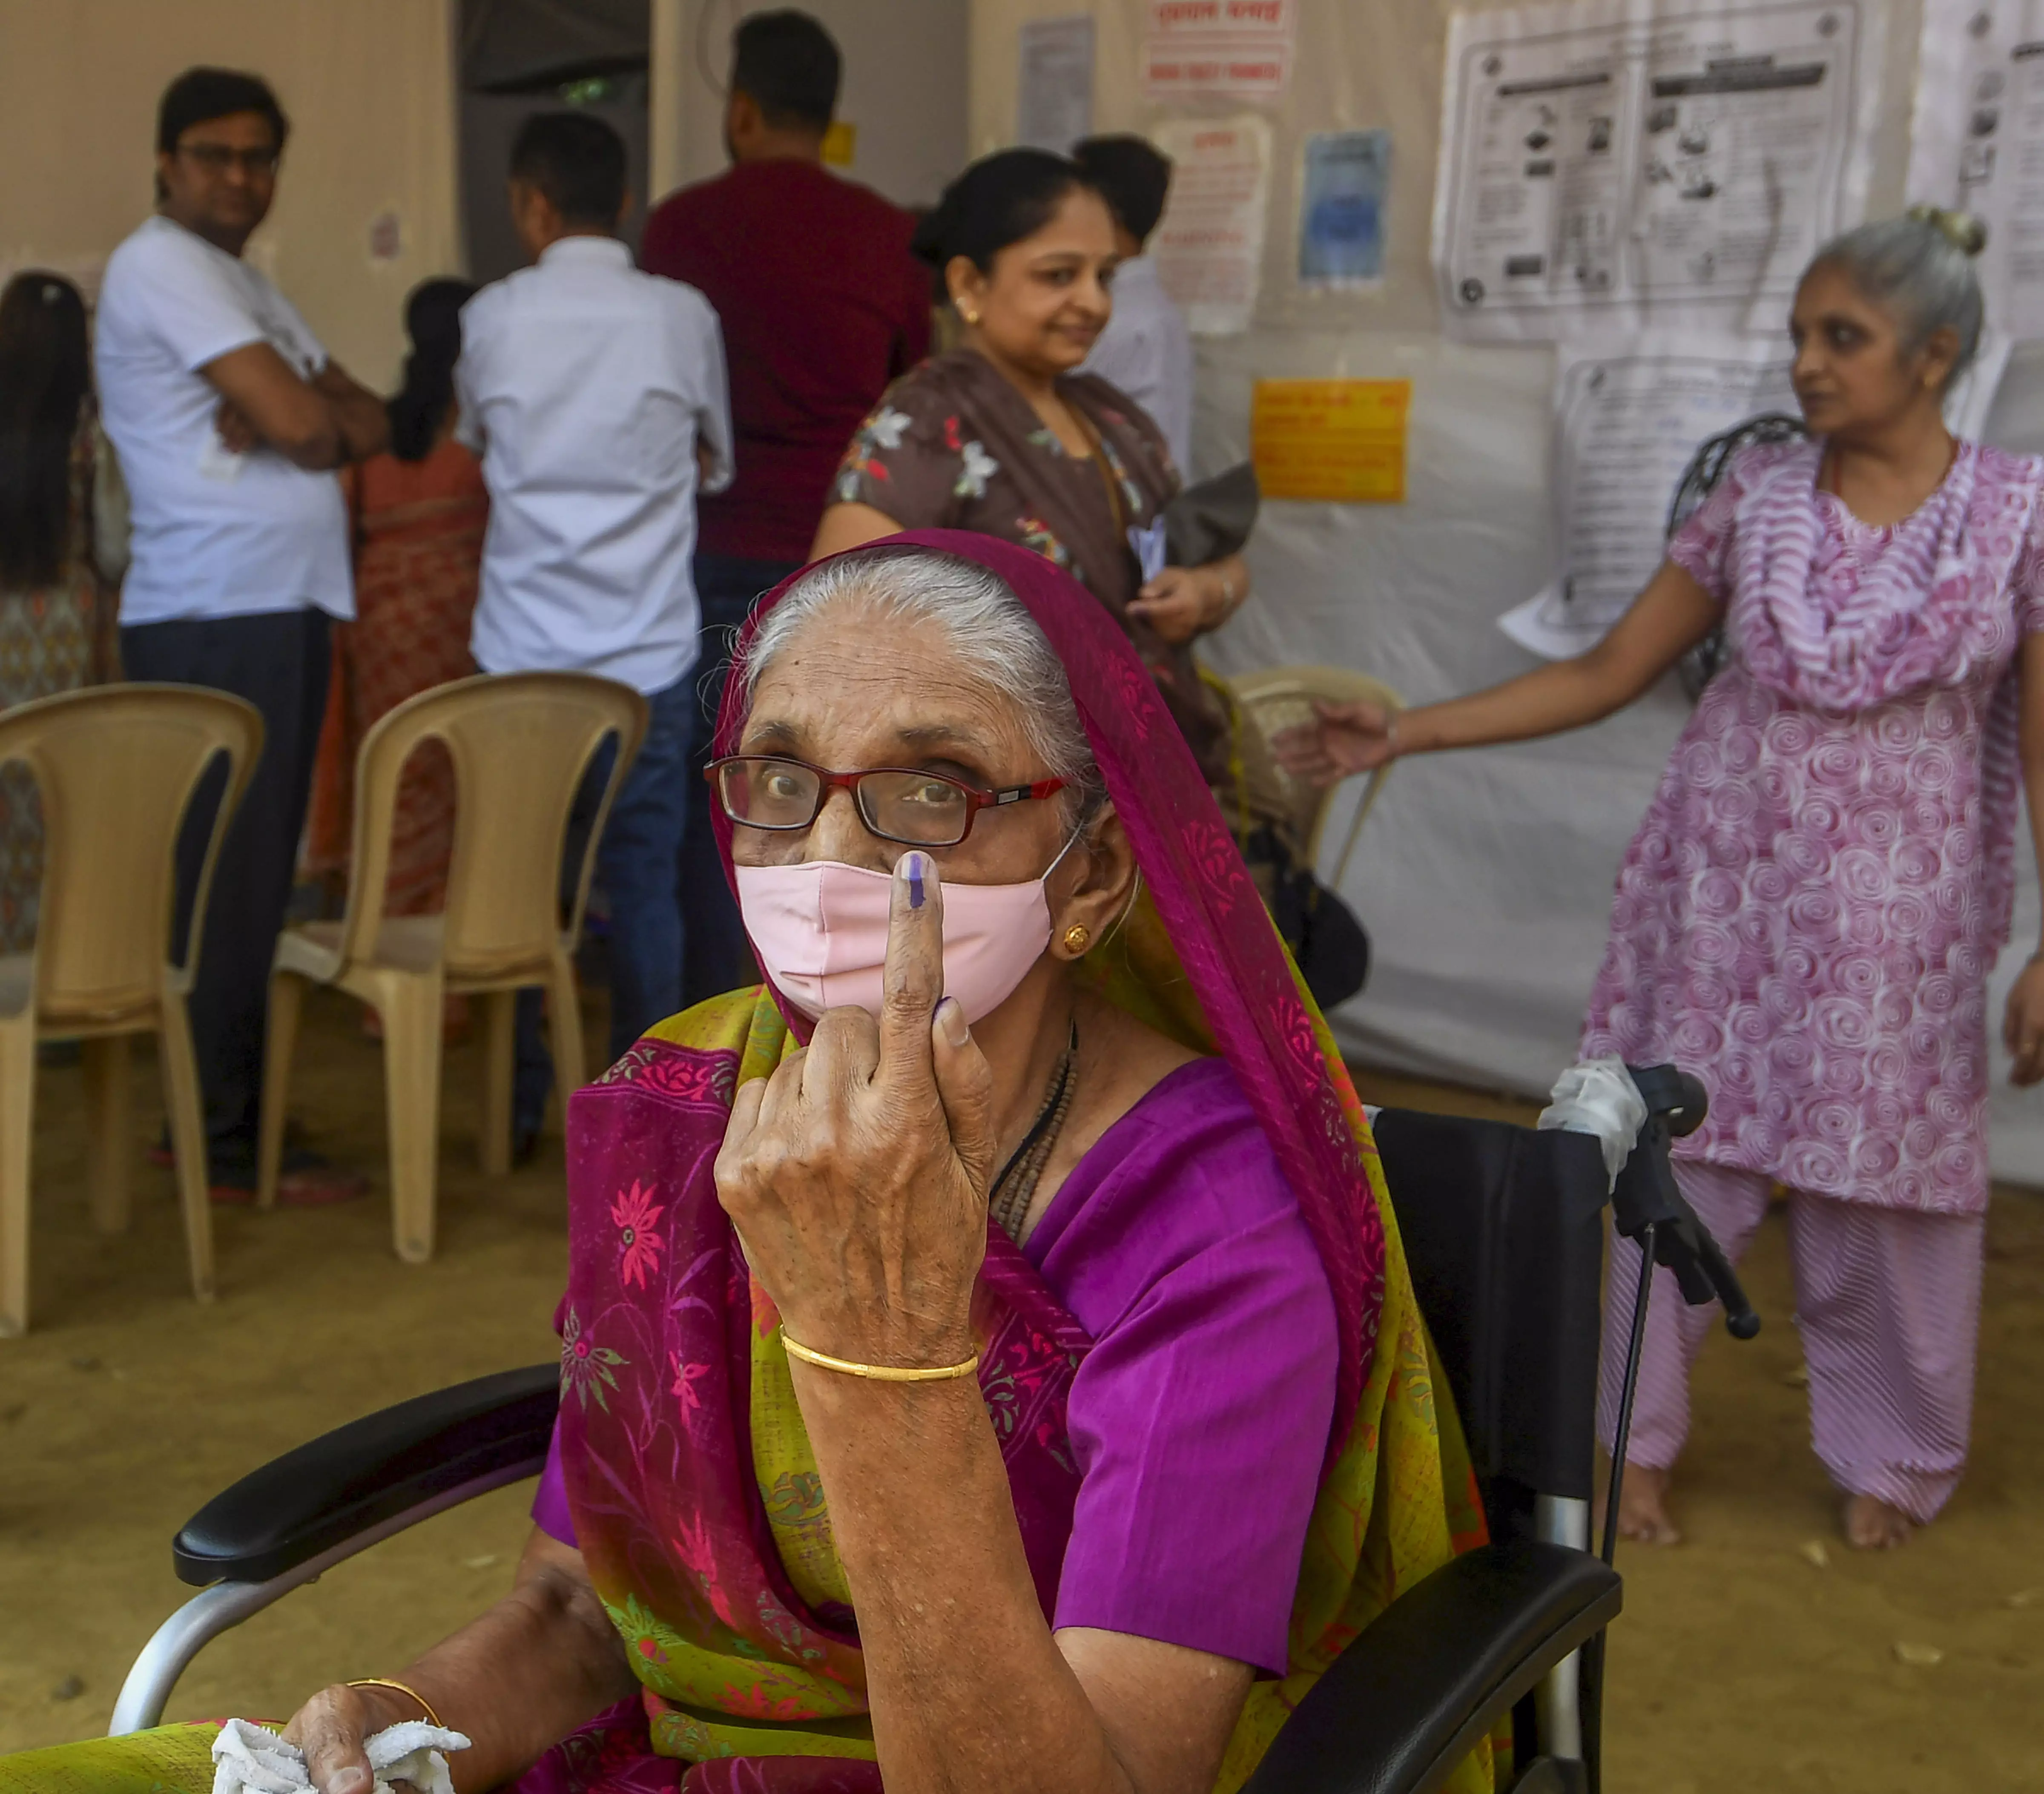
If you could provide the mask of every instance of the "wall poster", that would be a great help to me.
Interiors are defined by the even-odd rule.
[[[1500,619],[1500,628],[1520,646],[1549,659],[1566,659],[1594,646],[1642,589],[1664,557],[1666,521],[1676,486],[1703,442],[1764,412],[1797,413],[1789,381],[1790,352],[1785,337],[1770,342],[1730,338],[1700,344],[1685,332],[1648,336],[1611,348],[1566,344],[1558,351],[1554,398],[1554,485],[1559,571],[1539,593]]]
[[[1578,0],[1578,3],[1454,14],[1450,19],[1432,252],[1446,328],[1465,340],[1553,340],[1592,321],[1640,326],[1681,317],[1769,333],[1779,327],[1799,275],[1818,244],[1864,213],[1880,82],[1880,0],[1750,0],[1745,6],[1677,0]]]
[[[1988,237],[1978,263],[1989,322],[2018,340],[2044,337],[2044,0],[1925,0],[1908,184],[1908,198],[1971,212],[1985,222]]]
[[[1267,499],[1343,503],[1403,503],[1405,495],[1407,430],[1412,383],[1405,379],[1272,379],[1256,382],[1252,401],[1251,453],[1262,496]]]
[[[1314,134],[1306,141],[1299,216],[1299,282],[1308,290],[1374,286],[1383,275],[1383,211],[1390,186],[1392,139],[1389,130],[1375,130]]]
[[[1140,56],[1144,97],[1155,104],[1174,105],[1193,100],[1270,102],[1281,98],[1289,80],[1300,0],[1150,0]]]
[[[1065,155],[1078,141],[1091,134],[1095,60],[1094,22],[1090,14],[1081,14],[1025,21],[1020,28],[1016,143]]]
[[[1583,342],[1560,346],[1554,398],[1556,530],[1560,568],[1552,582],[1500,620],[1500,628],[1523,647],[1550,659],[1566,659],[1594,646],[1642,590],[1664,559],[1666,522],[1676,487],[1704,442],[1765,413],[1799,415],[1791,382],[1788,342],[1664,331],[1595,348]],[[1978,437],[2010,353],[2008,338],[1990,334],[1946,398],[1946,420],[1957,435]]]
[[[1262,117],[1247,114],[1231,120],[1167,120],[1151,133],[1156,145],[1175,165],[1166,209],[1147,248],[1162,283],[1185,315],[1189,329],[1198,334],[1226,335],[1245,332],[1253,313],[1260,280],[1270,161],[1271,128]]]

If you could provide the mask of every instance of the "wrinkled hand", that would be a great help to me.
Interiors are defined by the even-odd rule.
[[[962,1362],[973,1350],[970,1304],[986,1244],[986,1194],[996,1147],[989,1070],[955,999],[942,1002],[942,889],[928,855],[909,851],[896,866],[880,1020],[854,1007],[831,1009],[819,1020],[809,1046],[739,1091],[714,1172],[720,1200],[739,1232],[750,1264],[797,1342],[820,1352],[859,1362],[928,1367]]]
[[[1189,641],[1208,627],[1210,609],[1200,570],[1169,566],[1144,586],[1127,608],[1129,615],[1147,622],[1164,641],[1175,645]]]
[[[2033,960],[2023,968],[2010,993],[2004,1018],[2004,1039],[2015,1061],[2011,1074],[2011,1084],[2023,1088],[2044,1080],[2044,961]]]
[[[323,1689],[305,1703],[280,1734],[283,1739],[303,1751],[312,1787],[321,1794],[371,1794],[375,1779],[363,1748],[364,1740],[392,1725],[422,1716],[406,1704],[402,1711],[384,1700],[384,1690],[336,1685]],[[412,1788],[409,1781],[391,1784],[401,1794]]]
[[[1278,732],[1270,743],[1281,765],[1296,776],[1321,786],[1333,785],[1346,777],[1375,770],[1396,758],[1399,751],[1393,734],[1394,712],[1387,706],[1365,701],[1346,704],[1316,701],[1314,707],[1319,720]]]
[[[214,421],[216,432],[223,446],[231,453],[241,454],[248,453],[260,445],[260,439],[244,414],[229,400],[223,399],[217,411]]]

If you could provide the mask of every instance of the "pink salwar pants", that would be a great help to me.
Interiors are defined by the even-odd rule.
[[[1980,1308],[1985,1217],[1889,1209],[1797,1191],[1790,1193],[1788,1224],[1798,1326],[1807,1364],[1814,1450],[1839,1489],[1878,1498],[1923,1523],[1934,1516],[1958,1485],[1967,1452]],[[1627,1461],[1661,1469],[1674,1465],[1689,1427],[1689,1372],[1704,1337],[1723,1313],[1719,1304],[1691,1308],[1665,1266],[1654,1273]],[[1733,1262],[1742,1257],[1767,1211],[1770,1178],[1691,1160],[1676,1166],[1681,1189]],[[1613,1439],[1640,1266],[1639,1247],[1614,1237],[1608,1262],[1597,1419],[1599,1438],[1608,1451]]]

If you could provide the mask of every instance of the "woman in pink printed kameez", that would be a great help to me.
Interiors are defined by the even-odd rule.
[[[1535,737],[1589,724],[1631,702],[1716,628],[1724,629],[1728,663],[1705,690],[1619,871],[1609,943],[1589,1004],[1584,1053],[1682,1064],[1709,1087],[1709,1121],[1684,1144],[1679,1181],[1700,1215],[1734,1257],[1751,1240],[1777,1180],[1790,1189],[1789,1230],[1817,1454],[1846,1496],[1845,1531],[1857,1546],[1894,1546],[1939,1511],[1960,1478],[1969,1435],[1987,1193],[1987,974],[2009,933],[2018,787],[2027,783],[2035,836],[2044,777],[2044,462],[1954,439],[1943,424],[1942,397],[1977,346],[1983,306],[1969,258],[1982,239],[1973,221],[1920,207],[1906,218],[1858,228],[1823,249],[1803,278],[1792,313],[1795,387],[1811,440],[1749,448],[1673,540],[1662,569],[1604,641],[1589,653],[1473,696],[1390,716],[1369,705],[1331,706],[1279,747],[1295,770],[1338,778],[1409,753]],[[1629,1537],[1673,1542],[1666,1492],[1688,1427],[1688,1371],[1715,1310],[1686,1308],[1664,1270],[1651,1302],[1621,1524]],[[2014,987],[2004,1026],[2019,1085],[2044,1078],[2044,964],[2034,956]],[[1639,1268],[1636,1247],[1621,1241],[1612,1254],[1600,1433],[1609,1444]]]

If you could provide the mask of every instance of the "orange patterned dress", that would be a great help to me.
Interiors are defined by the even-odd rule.
[[[308,834],[307,870],[325,874],[345,870],[351,851],[355,760],[363,738],[380,717],[409,697],[475,670],[468,651],[489,505],[478,462],[470,451],[448,438],[416,463],[379,455],[345,474],[355,547],[356,620],[337,629],[329,701],[318,755]],[[414,755],[401,786],[386,899],[386,914],[431,914],[443,907],[456,801],[451,763],[439,743],[428,743]]]

